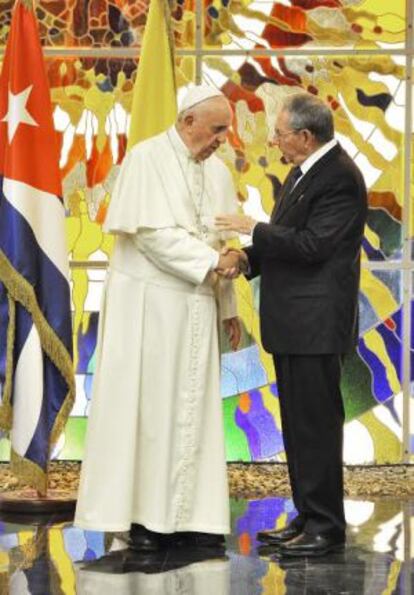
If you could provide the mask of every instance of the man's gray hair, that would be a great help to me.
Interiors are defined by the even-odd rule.
[[[289,96],[283,101],[282,110],[288,112],[289,116],[289,125],[294,130],[300,130],[307,129],[313,134],[319,143],[325,143],[333,139],[334,135],[334,128],[332,112],[328,106],[320,99],[308,93],[298,93]]]

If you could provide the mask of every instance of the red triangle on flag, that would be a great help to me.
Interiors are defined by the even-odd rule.
[[[57,134],[54,128],[49,88],[35,14],[31,6],[27,1],[17,0],[14,10],[0,80],[0,174],[8,178],[28,184],[39,189],[62,197],[61,178],[59,168],[59,151]]]

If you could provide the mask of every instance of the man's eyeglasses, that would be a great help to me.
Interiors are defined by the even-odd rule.
[[[290,130],[285,132],[280,132],[279,130],[275,130],[274,133],[273,138],[274,136],[274,140],[278,140],[292,134],[297,134],[302,129],[298,129],[294,130]]]

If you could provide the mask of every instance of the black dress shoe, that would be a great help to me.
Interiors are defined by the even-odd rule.
[[[257,540],[263,543],[270,545],[277,545],[288,541],[296,537],[302,533],[303,528],[294,524],[291,524],[279,530],[264,531],[257,533]]]
[[[176,534],[179,539],[179,543],[185,546],[197,547],[204,548],[214,548],[225,549],[225,540],[224,535],[220,534],[215,534],[199,532],[181,532],[178,534]]]
[[[296,557],[303,556],[310,557],[323,556],[329,553],[343,550],[345,543],[345,536],[342,534],[338,534],[334,536],[328,535],[314,535],[303,533],[298,536],[285,543],[281,543],[278,549],[277,554],[282,557]]]
[[[187,550],[181,549],[175,549],[152,552],[134,551],[130,549],[113,551],[96,560],[82,562],[80,566],[81,571],[89,571],[110,574],[119,574],[134,573],[138,572],[146,574],[158,574],[181,568],[196,563],[211,560],[218,560],[225,561],[228,559],[222,552],[218,552],[212,548],[203,548],[196,549],[192,548]]]
[[[163,534],[153,532],[147,529],[142,525],[133,523],[131,525],[130,536],[128,544],[129,548],[135,551],[146,552],[155,552],[160,550],[164,545],[164,538]]]

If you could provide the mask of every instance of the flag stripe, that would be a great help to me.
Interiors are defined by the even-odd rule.
[[[2,216],[0,220],[0,248],[15,269],[19,271],[34,288],[38,303],[46,319],[64,344],[70,354],[72,349],[71,321],[69,316],[62,317],[62,310],[66,308],[70,313],[70,301],[69,284],[67,278],[55,267],[48,254],[44,253],[39,246],[33,230],[25,219],[8,201],[0,191],[0,198],[2,205]],[[20,248],[23,242],[25,251]],[[40,277],[43,283],[37,282]]]
[[[13,404],[13,429],[11,435],[11,441],[13,449],[21,456],[25,456],[32,439],[39,421],[43,398],[43,357],[39,335],[35,326],[32,324],[29,334],[22,349],[16,366],[15,375],[15,386]],[[30,408],[28,405],[30,400]]]
[[[3,283],[0,282],[0,346],[7,346],[7,340],[9,320],[9,307],[7,295],[7,291]],[[6,376],[7,356],[7,349],[0,349],[0,385],[4,385]],[[3,392],[1,390],[1,395]]]
[[[15,322],[15,332],[13,366],[13,373],[15,373],[20,355],[23,349],[30,333],[33,323],[32,319],[29,312],[16,303]],[[11,397],[11,403],[13,403],[13,394]]]
[[[65,243],[61,241],[65,234],[64,215],[64,207],[57,196],[34,188],[23,183],[3,177],[3,194],[9,203],[24,217],[31,229],[39,246],[65,278],[68,276],[68,258]]]
[[[43,400],[38,422],[33,438],[29,446],[25,456],[38,464],[42,468],[46,465],[49,455],[49,445],[51,433],[62,404],[62,395],[66,395],[68,391],[67,384],[51,360],[44,354],[43,360],[44,378]]]

